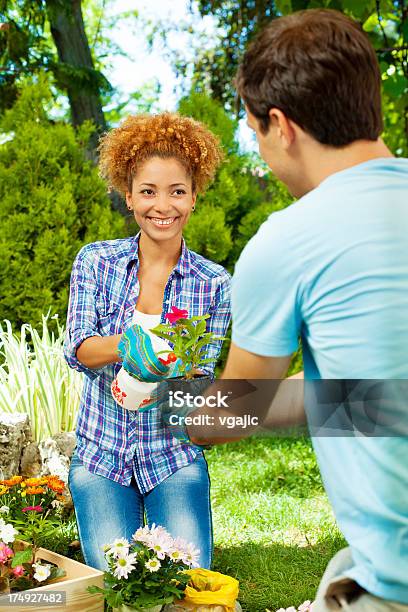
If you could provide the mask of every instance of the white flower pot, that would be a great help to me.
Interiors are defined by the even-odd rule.
[[[111,391],[115,400],[119,405],[128,410],[137,410],[142,402],[150,397],[157,386],[157,383],[151,383],[139,381],[128,374],[124,368],[122,367],[119,371],[111,386]]]

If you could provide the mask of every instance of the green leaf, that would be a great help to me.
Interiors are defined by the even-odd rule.
[[[210,316],[209,314],[205,314],[205,315],[189,317],[191,318],[189,320],[193,322],[204,320],[209,318]]]
[[[407,89],[407,80],[402,74],[394,74],[383,81],[383,87],[385,92],[393,98],[397,98],[404,94]]]
[[[292,4],[291,0],[275,0],[275,4],[277,9],[282,15],[286,15],[292,12]]]
[[[403,23],[401,29],[401,30],[403,41],[404,44],[408,44],[408,16]]]
[[[50,578],[53,579],[54,579],[66,576],[66,571],[63,569],[59,567],[54,567],[51,569]]]
[[[206,332],[206,322],[204,321],[200,321],[196,326],[196,332],[198,336],[200,336],[204,333]]]
[[[21,551],[16,552],[13,558],[11,566],[14,568],[19,565],[23,565],[25,563],[30,563],[32,558],[32,549],[33,548],[29,547]]]
[[[375,8],[375,0],[364,0],[366,1],[358,0],[342,0],[343,10],[350,12],[353,16],[360,20],[369,18],[368,17]]]

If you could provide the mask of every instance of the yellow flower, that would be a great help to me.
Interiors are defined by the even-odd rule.
[[[5,486],[6,485],[1,485],[0,488],[0,495],[3,495],[9,491],[9,487]]]
[[[42,485],[47,484],[47,478],[45,477],[38,477],[34,478],[29,478],[25,480],[26,486],[31,487],[41,486]]]

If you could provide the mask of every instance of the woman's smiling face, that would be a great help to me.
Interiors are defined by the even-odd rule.
[[[132,192],[126,192],[126,200],[128,207],[132,209],[137,223],[142,231],[153,240],[167,240],[175,238],[182,233],[183,228],[189,219],[196,197],[192,189],[192,178],[181,163],[175,158],[169,158],[151,157],[142,164],[133,177]]]

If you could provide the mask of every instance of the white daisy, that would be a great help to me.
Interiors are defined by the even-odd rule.
[[[123,578],[127,579],[130,573],[135,569],[137,561],[134,553],[125,556],[121,556],[116,559],[115,562],[114,576],[118,578]]]
[[[183,562],[190,566],[190,567],[195,568],[199,567],[198,558],[199,558],[200,550],[195,548],[193,544],[189,543],[185,545],[185,547],[183,559]]]
[[[137,529],[137,531],[133,534],[132,538],[133,540],[138,542],[145,543],[150,537],[150,530],[148,526],[147,525],[145,526]]]
[[[114,555],[116,557],[120,556],[122,557],[128,555],[129,551],[130,544],[128,540],[124,538],[118,538],[120,539],[115,539],[113,543],[110,545],[109,549],[109,553]]]
[[[0,513],[3,514],[8,514],[10,510],[8,506],[4,505],[0,507]]]
[[[156,572],[160,569],[161,565],[161,564],[159,560],[160,559],[155,558],[151,559],[145,563],[145,567],[151,572]]]

